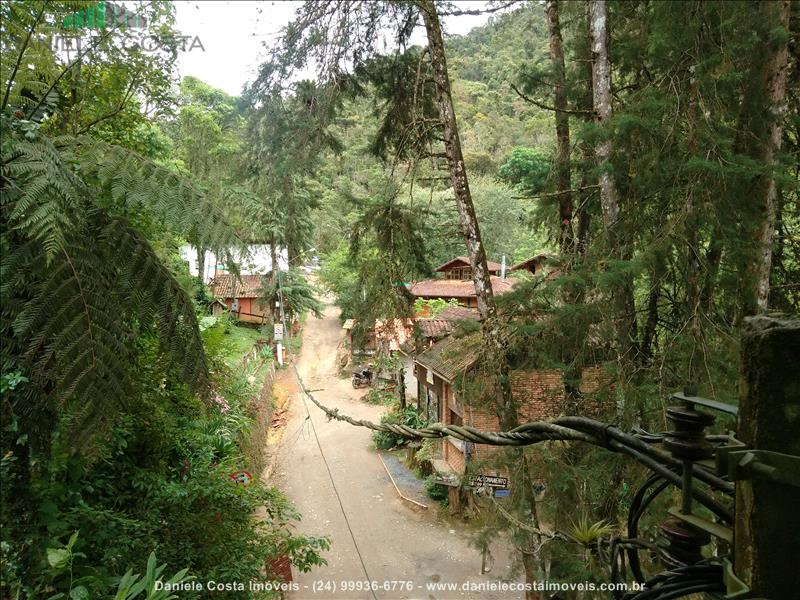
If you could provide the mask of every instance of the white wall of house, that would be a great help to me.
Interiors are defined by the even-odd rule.
[[[234,260],[239,266],[241,274],[264,274],[272,270],[269,245],[249,245],[246,253],[233,252]],[[203,280],[206,284],[218,273],[225,273],[227,265],[222,262],[222,258],[218,258],[213,252],[207,251],[205,255],[205,271],[203,275]],[[199,276],[197,251],[192,245],[185,245],[180,248],[181,259],[188,262],[190,274],[194,276]],[[283,271],[288,270],[288,255],[286,249],[278,249],[278,268]]]
[[[417,385],[417,381],[414,372],[414,362],[413,358],[402,353],[398,353],[403,362],[403,366],[405,389],[406,397],[407,401],[412,401],[416,402],[418,394]]]

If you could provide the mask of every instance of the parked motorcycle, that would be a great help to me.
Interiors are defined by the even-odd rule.
[[[371,368],[366,366],[353,371],[351,380],[353,388],[361,388],[368,387],[371,385],[373,374]]]

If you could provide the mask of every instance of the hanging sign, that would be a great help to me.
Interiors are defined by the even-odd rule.
[[[469,486],[474,488],[489,487],[500,488],[504,489],[507,488],[508,482],[508,478],[490,475],[471,475],[469,478]]]

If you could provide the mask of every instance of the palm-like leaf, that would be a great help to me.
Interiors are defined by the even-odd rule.
[[[156,327],[164,355],[178,374],[200,392],[207,386],[207,364],[192,302],[131,220],[159,223],[171,231],[200,241],[208,248],[227,249],[238,242],[233,231],[196,186],[176,174],[129,151],[87,138],[23,139],[11,131],[2,153],[2,325],[4,369],[11,365],[24,371],[32,383],[26,397],[17,399],[20,411],[67,415],[75,432],[88,432],[124,407],[130,396],[131,347],[137,328]]]

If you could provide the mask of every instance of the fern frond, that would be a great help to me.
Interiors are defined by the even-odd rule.
[[[48,261],[65,247],[65,238],[81,226],[81,197],[86,194],[86,188],[71,167],[71,157],[63,155],[49,139],[42,139],[37,141],[17,140],[5,146],[0,158],[2,165],[0,172],[4,180],[3,205],[9,207],[8,226],[23,231],[28,236],[41,242],[46,250]]]
[[[102,257],[75,237],[68,238],[70,244],[51,257],[42,243],[25,244],[3,259],[3,273],[11,278],[12,283],[3,287],[3,301],[16,295],[19,309],[11,321],[11,329],[21,351],[19,358],[33,386],[41,391],[38,401],[45,406],[25,406],[20,409],[30,413],[38,408],[54,408],[60,412],[74,412],[91,418],[94,423],[103,421],[125,405],[129,391],[128,361],[130,353],[124,342],[126,338],[126,326],[115,299],[114,282]],[[76,431],[86,424],[79,419],[72,425]],[[24,269],[28,277],[20,276],[18,269]]]
[[[80,160],[84,176],[92,179],[101,190],[101,197],[109,197],[114,203],[105,207],[110,213],[125,217],[131,210],[143,210],[152,215],[156,221],[162,223],[171,231],[201,246],[220,251],[232,247],[243,248],[244,244],[223,213],[201,188],[186,177],[179,176],[174,172],[151,161],[130,150],[83,136],[72,140],[70,146]]]
[[[87,138],[25,139],[12,135],[2,148],[2,259],[0,263],[2,310],[3,361],[24,370],[32,391],[18,408],[21,414],[54,414],[69,418],[73,440],[98,431],[131,400],[132,345],[140,329],[156,330],[167,366],[201,394],[208,388],[206,358],[192,302],[132,221],[154,222],[209,248],[228,250],[242,245],[235,233],[202,190],[184,178],[129,151]]]
[[[123,302],[143,322],[155,321],[159,331],[162,348],[173,363],[178,366],[181,377],[199,391],[204,390],[208,385],[207,374],[208,366],[193,304],[178,282],[160,260],[149,244],[139,232],[122,219],[108,218],[101,231],[101,238],[108,254],[107,259],[117,266],[117,286]]]
[[[180,377],[201,394],[207,389],[207,363],[193,306],[189,298],[140,233],[128,223],[101,211],[92,211],[81,233],[67,239],[68,243],[60,253],[50,258],[42,243],[34,240],[4,255],[2,263],[3,338],[14,340],[19,361],[39,395],[40,406],[20,406],[21,412],[50,409],[69,417],[71,434],[77,439],[98,430],[131,401],[131,383],[129,372],[132,357],[131,344],[135,338],[134,324],[141,328],[153,326],[159,333],[161,348],[170,368],[176,369]]]

